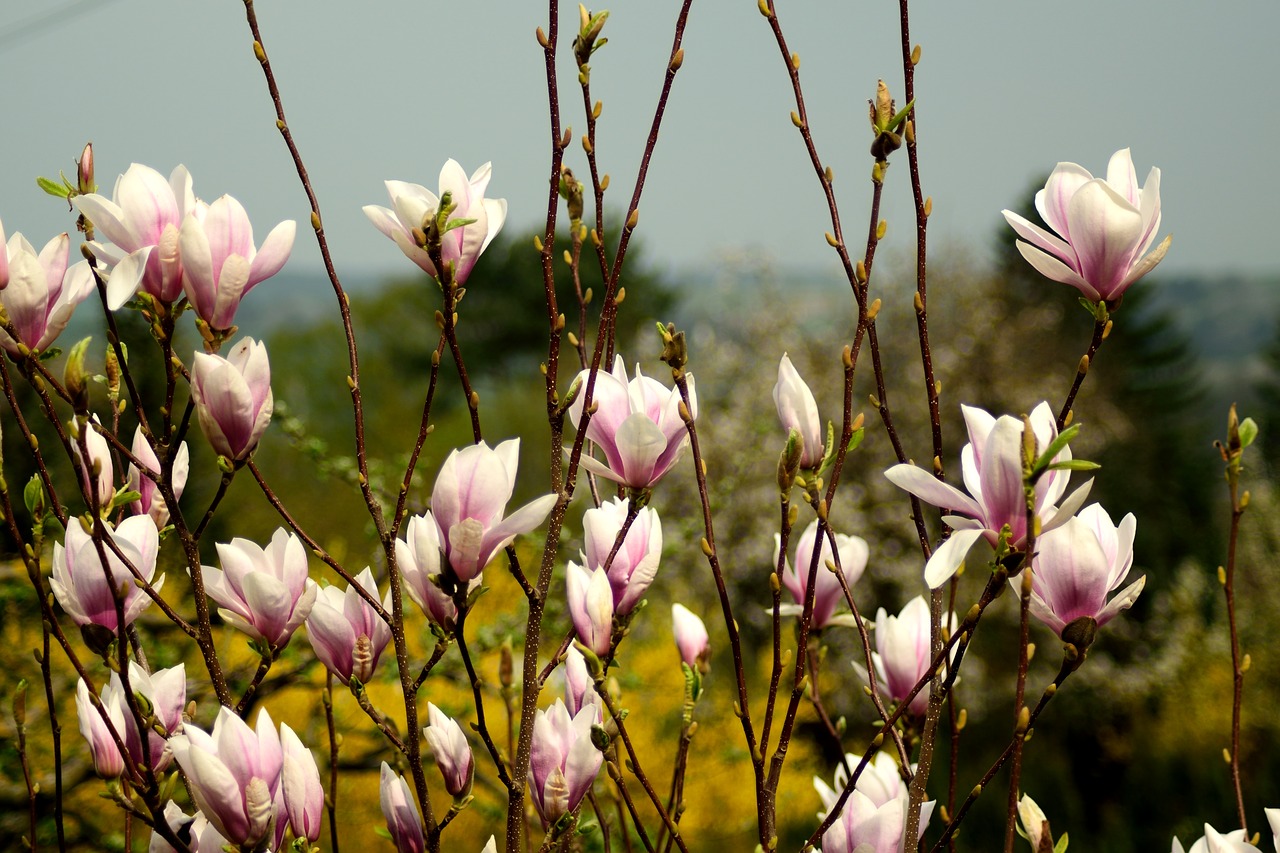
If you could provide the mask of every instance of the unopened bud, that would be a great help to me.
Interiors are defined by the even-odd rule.
[[[73,408],[76,413],[84,415],[88,413],[89,396],[85,368],[85,355],[92,338],[86,337],[75,344],[69,352],[64,371],[64,384],[70,397]]]
[[[92,142],[85,145],[80,158],[77,162],[77,178],[78,192],[82,194],[90,194],[96,192],[96,186],[94,178],[94,166]]]

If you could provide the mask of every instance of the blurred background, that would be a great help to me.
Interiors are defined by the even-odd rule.
[[[1267,576],[1280,544],[1273,466],[1280,448],[1280,276],[1268,227],[1279,180],[1273,91],[1280,63],[1263,43],[1280,19],[1276,4],[1241,2],[1211,15],[1198,4],[1074,4],[1070,15],[1050,4],[997,2],[978,8],[924,2],[913,8],[922,171],[935,211],[930,223],[930,328],[942,394],[948,469],[958,474],[962,403],[1015,414],[1063,398],[1093,325],[1072,289],[1038,278],[1017,255],[999,209],[1024,211],[1056,160],[1074,160],[1098,174],[1115,148],[1132,146],[1140,177],[1161,167],[1164,226],[1175,238],[1166,262],[1128,293],[1074,410],[1084,426],[1075,454],[1102,463],[1092,495],[1114,515],[1139,518],[1134,576],[1149,578],[1136,607],[1106,627],[1088,662],[1051,704],[1027,749],[1023,785],[1078,850],[1128,853],[1199,838],[1203,821],[1228,829],[1236,812],[1221,751],[1229,744],[1231,667],[1217,566],[1224,561],[1229,508],[1216,449],[1232,401],[1262,427],[1246,473],[1252,497],[1238,563],[1243,643],[1253,662],[1246,679],[1242,754],[1251,828],[1263,826],[1261,807],[1280,804],[1276,764],[1280,664],[1271,634],[1280,600]],[[490,441],[522,436],[521,501],[545,491],[548,441],[537,364],[545,357],[540,270],[532,242],[546,199],[547,97],[533,28],[547,23],[532,3],[347,4],[277,0],[257,7],[290,122],[312,175],[359,335],[375,489],[393,492],[417,431],[439,293],[362,215],[361,204],[386,202],[381,182],[390,177],[434,186],[443,160],[495,164],[489,195],[509,198],[508,224],[469,279],[459,333]],[[627,263],[619,336],[627,360],[664,379],[654,321],[674,322],[688,333],[717,526],[743,632],[764,661],[768,575],[777,513],[773,472],[783,439],[769,394],[784,350],[813,388],[824,418],[839,417],[840,351],[852,333],[856,306],[824,240],[826,206],[787,114],[793,108],[781,58],[753,3],[696,5]],[[10,82],[0,218],[39,245],[75,221],[33,178],[72,170],[82,143],[93,139],[102,191],[134,160],[167,171],[185,162],[203,199],[233,193],[253,216],[259,239],[280,219],[308,220],[238,5],[110,1],[10,4],[0,11],[0,73]],[[353,478],[345,346],[316,248],[303,226],[289,266],[246,298],[238,324],[270,346],[278,411],[256,459],[303,525],[349,567],[384,569]],[[680,676],[666,614],[676,599],[706,618],[716,653],[694,749],[683,832],[695,849],[743,844],[755,823],[724,631],[703,557],[691,482],[672,480],[654,496],[667,539],[663,567],[622,654],[618,685],[656,777],[665,778],[679,725]],[[779,12],[801,70],[818,150],[834,168],[847,234],[861,233],[869,192],[865,105],[878,77],[901,90],[895,7],[805,5]],[[593,96],[605,100],[597,150],[612,182],[608,220],[615,227],[632,182],[661,78],[678,3],[619,1],[592,69]],[[867,364],[854,399],[868,413],[868,437],[849,463],[833,514],[837,530],[867,538],[872,560],[854,595],[864,614],[897,610],[920,591],[920,567],[901,495],[881,477],[893,456],[870,406]],[[910,454],[929,455],[911,298],[915,275],[905,151],[891,160],[882,215],[890,224],[872,278],[895,418]],[[1017,608],[1003,599],[982,623],[956,697],[968,714],[956,787],[966,793],[1008,740]],[[0,565],[0,695],[28,678],[32,759],[47,795],[52,788],[30,589],[6,539]],[[348,695],[334,705],[345,737],[340,808],[353,810],[344,843],[361,844],[377,817],[376,766],[390,755]],[[70,801],[66,829],[77,849],[124,849],[119,814],[103,805],[69,705],[61,710]],[[267,682],[263,701],[321,755],[326,737],[315,699],[325,677],[299,637]],[[782,849],[796,848],[817,823],[811,774],[830,779],[836,763],[807,706],[781,801]],[[861,656],[855,633],[828,630],[823,697],[853,737],[874,715],[848,662]],[[447,364],[411,506],[421,512],[443,456],[470,439],[465,409]],[[266,540],[279,523],[249,477],[239,477],[205,541]],[[495,566],[477,646],[492,684],[502,642],[522,642],[517,590]],[[8,714],[0,722],[0,845],[17,849],[27,803]],[[503,802],[482,780],[454,838],[460,851],[480,848]],[[993,850],[1003,828],[1003,784],[966,821],[959,849]],[[472,712],[456,651],[423,696],[464,718]],[[218,482],[206,445],[196,436],[185,510],[203,508]],[[1053,680],[1060,644],[1037,625],[1029,690]],[[4,476],[15,491],[31,474],[5,410]],[[561,78],[564,124],[585,127],[566,37]],[[371,692],[385,710],[397,706],[395,675],[385,663]],[[101,322],[82,310],[60,344],[92,333],[101,360]],[[145,623],[162,666],[180,655],[154,617]],[[221,651],[251,675],[252,653],[228,630]],[[186,603],[181,567],[169,553],[168,598]],[[133,352],[152,354],[144,324],[124,319]],[[947,799],[945,759],[930,782],[931,797]],[[561,545],[565,560],[582,544],[573,520]],[[160,380],[157,366],[137,359],[142,387]],[[982,578],[964,578],[961,609],[978,594]],[[208,724],[216,703],[201,694],[196,722]],[[567,626],[558,584],[549,619]],[[556,264],[563,299],[572,304],[567,268]],[[767,665],[759,665],[752,697],[762,698]],[[186,322],[180,352],[200,345]],[[562,37],[576,29],[576,9],[567,9]],[[526,564],[536,559],[534,538],[520,546]],[[576,145],[566,163],[587,174]],[[424,657],[432,639],[414,623]]]

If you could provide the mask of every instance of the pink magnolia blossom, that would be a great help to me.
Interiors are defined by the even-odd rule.
[[[68,268],[70,239],[65,232],[50,240],[38,254],[21,233],[14,233],[5,245],[3,228],[0,224],[0,301],[17,334],[16,341],[5,329],[0,329],[0,347],[18,357],[21,345],[34,352],[41,352],[47,349],[68,324],[74,310],[95,288],[92,272],[84,260]]]
[[[441,571],[440,533],[433,518],[429,512],[421,516],[412,516],[405,527],[405,538],[395,541],[396,560],[404,588],[410,597],[430,620],[448,633],[453,631],[458,613],[454,601],[432,578],[439,578]],[[480,583],[479,575],[471,579],[468,590]]]
[[[90,244],[97,259],[111,271],[107,284],[107,306],[114,311],[130,300],[139,288],[165,303],[175,302],[184,292],[184,280],[180,249],[180,229],[187,215],[203,217],[208,207],[194,197],[191,177],[185,166],[178,165],[167,180],[155,169],[135,163],[117,179],[111,200],[97,193],[78,195],[72,198],[72,203],[112,245],[96,242]]]
[[[428,703],[428,713],[430,724],[423,729],[423,733],[441,772],[447,792],[456,799],[463,797],[470,793],[474,774],[474,767],[472,750],[464,732],[457,722],[446,715],[434,703]]]
[[[270,232],[260,248],[254,243],[252,226],[245,210],[235,198],[225,195],[210,204],[203,216],[188,212],[182,222],[180,233],[180,249],[185,291],[198,316],[214,329],[223,330],[230,328],[241,299],[257,284],[279,272],[289,257],[295,236],[296,224],[291,220],[281,222]]]
[[[834,624],[853,625],[852,616],[835,616],[835,612],[844,600],[844,594],[839,579],[827,566],[836,564],[830,540],[824,535],[818,561],[811,625],[815,629]],[[816,518],[801,535],[797,544],[795,569],[789,562],[784,562],[784,572],[781,581],[794,600],[794,604],[782,605],[781,612],[785,615],[802,615],[808,580],[817,538],[818,522]],[[851,589],[863,574],[869,557],[869,547],[862,537],[839,534],[834,534],[845,581]],[[779,555],[780,537],[775,533],[774,565]]]
[[[609,583],[612,589],[614,611],[621,616],[632,611],[656,576],[662,549],[662,527],[657,512],[648,506],[640,509],[607,572]],[[584,514],[584,551],[582,555],[584,564],[594,570],[603,567],[626,520],[629,508],[626,500],[615,498],[597,508],[588,509]]]
[[[166,804],[163,814],[164,820],[176,835],[189,837],[188,846],[191,853],[222,853],[223,848],[228,842],[201,812],[197,811],[194,816],[186,815],[175,801],[170,800]],[[153,830],[147,853],[176,853],[176,848],[172,847],[157,831]]]
[[[821,845],[822,853],[898,853],[902,850],[909,793],[899,774],[897,765],[889,754],[882,752],[875,755],[859,778],[836,820],[823,835]],[[833,789],[817,776],[812,780],[826,810],[818,814],[821,820],[833,809],[849,778],[843,765],[836,769]],[[921,804],[919,831],[922,837],[934,809],[935,801],[927,801]],[[848,754],[845,761],[851,769],[861,762],[861,756]]]
[[[381,765],[380,788],[380,806],[391,838],[399,853],[424,853],[425,843],[420,816],[411,791],[403,776],[395,773],[385,761]]]
[[[1205,835],[1193,844],[1185,853],[1244,853],[1261,849],[1249,843],[1243,829],[1239,829],[1226,833],[1220,833],[1207,823],[1204,826]],[[1172,842],[1171,853],[1184,853],[1184,849],[1179,840],[1175,837]]]
[[[434,485],[429,516],[435,521],[447,565],[458,582],[467,583],[479,576],[493,556],[512,542],[517,535],[529,532],[541,524],[556,501],[555,495],[545,495],[527,504],[509,516],[504,516],[515,485],[519,455],[519,439],[511,439],[491,448],[483,442],[451,452],[443,464]]]
[[[214,354],[196,353],[191,372],[191,391],[202,430],[215,451],[220,455],[234,461],[244,460],[252,453],[270,422],[274,406],[274,399],[270,383],[270,365],[265,345],[250,338],[243,338],[233,348],[227,358]]]
[[[592,570],[568,561],[566,577],[566,590],[569,610],[578,640],[599,657],[607,655],[610,649],[615,612],[612,593],[608,576],[601,570]]]
[[[1004,209],[1003,214],[1020,238],[1016,245],[1026,260],[1046,277],[1078,288],[1090,302],[1118,300],[1129,286],[1153,269],[1165,255],[1172,239],[1168,236],[1153,252],[1147,253],[1160,227],[1160,169],[1152,168],[1144,184],[1140,189],[1129,149],[1121,149],[1111,157],[1105,179],[1097,178],[1075,163],[1060,162],[1035,198],[1036,209],[1053,232],[1040,228],[1014,212]]]
[[[183,714],[187,699],[187,686],[184,663],[180,663],[173,667],[147,672],[134,661],[129,661],[130,688],[133,692],[146,698],[158,723],[165,729],[167,735],[163,736],[153,729],[148,730],[145,754],[138,736],[138,730],[126,701],[122,708],[128,722],[124,736],[127,748],[137,764],[147,763],[156,771],[166,770],[172,761],[172,752],[167,738],[174,736],[183,729]],[[119,675],[112,673],[113,682],[120,683]],[[124,698],[122,689],[120,695],[122,702]]]
[[[351,585],[343,592],[335,586],[320,588],[306,623],[309,639],[316,656],[333,674],[348,683],[353,676],[362,683],[370,681],[382,653],[391,638],[391,629]],[[366,567],[354,580],[376,599],[377,586],[370,569]],[[385,611],[391,609],[391,595],[389,590],[382,602]]]
[[[104,515],[110,510],[115,491],[113,464],[110,447],[106,438],[93,426],[101,424],[95,414],[92,419],[93,425],[85,424],[81,425],[78,419],[71,422],[69,429],[73,453],[80,476],[81,486],[87,496],[96,494],[97,509]],[[80,434],[82,430],[90,462],[86,465],[80,449]]]
[[[280,789],[285,813],[277,817],[276,845],[279,850],[285,815],[295,838],[305,838],[312,842],[318,840],[324,808],[324,794],[317,765],[313,753],[305,747],[292,729],[282,722],[280,729],[282,756],[281,783]]]
[[[491,163],[485,163],[469,178],[457,162],[450,158],[441,170],[439,178],[439,196],[420,185],[398,181],[385,181],[393,209],[372,205],[364,206],[363,211],[377,229],[395,242],[404,255],[433,277],[439,277],[426,249],[417,245],[413,235],[414,228],[424,231],[437,214],[443,195],[449,192],[455,208],[447,217],[451,220],[474,220],[470,223],[449,230],[441,236],[441,257],[445,264],[456,264],[452,280],[459,285],[465,282],[479,257],[502,228],[506,218],[507,204],[505,199],[489,199],[484,197],[491,175]]]
[[[552,825],[563,815],[573,812],[590,789],[603,761],[603,755],[592,741],[591,730],[601,722],[599,705],[586,704],[571,718],[562,701],[558,699],[550,708],[537,711],[533,727],[529,774],[530,795],[534,805],[546,825]]]
[[[318,587],[308,577],[307,552],[300,539],[281,527],[273,535],[271,542],[265,549],[246,539],[236,537],[230,544],[217,543],[216,547],[223,569],[203,566],[206,594],[219,604],[219,614],[234,627],[274,649],[280,649],[287,645],[293,633],[309,615],[316,598]]]
[[[687,429],[679,413],[681,398],[678,388],[669,389],[656,380],[642,375],[637,365],[635,378],[628,381],[624,361],[618,355],[611,373],[599,370],[594,387],[593,404],[597,407],[587,426],[587,439],[597,444],[606,456],[603,463],[584,453],[580,463],[586,470],[636,490],[649,490],[674,466],[689,443]],[[583,370],[576,379],[577,395],[569,410],[570,417],[576,427],[581,425],[590,370]],[[691,417],[696,418],[697,410],[694,376],[686,373]]]
[[[106,713],[107,721],[92,703],[89,686],[81,678],[77,685],[76,703],[80,731],[89,746],[95,771],[103,779],[117,779],[125,770],[124,760],[112,734],[112,729],[123,743],[128,728],[133,726],[133,720],[127,709],[118,675],[113,675],[112,680],[99,692],[99,698]]]
[[[1109,601],[1107,595],[1117,589],[1127,576],[1132,565],[1136,520],[1131,513],[1126,515],[1117,527],[1100,504],[1092,504],[1061,526],[1042,535],[1037,541],[1032,594],[1030,604],[1031,613],[1061,637],[1067,626],[1081,619],[1091,619],[1094,627],[1101,626],[1132,605],[1145,586],[1145,577],[1138,579]]]
[[[709,636],[703,620],[678,602],[672,605],[672,628],[675,641],[683,663],[696,671],[704,668],[709,652]]]
[[[942,518],[955,532],[933,552],[925,568],[925,581],[933,590],[952,577],[977,539],[985,538],[993,547],[998,543],[1001,529],[1007,524],[1011,530],[1010,546],[1019,550],[1026,542],[1026,502],[1023,489],[1022,460],[1023,423],[1020,419],[1007,415],[997,418],[976,407],[962,406],[970,440],[962,450],[962,474],[969,494],[940,481],[922,469],[910,464],[897,464],[884,473],[891,482],[928,503],[960,513]],[[1063,500],[1070,472],[1052,469],[1040,477],[1035,487],[1035,511],[1041,520],[1044,533],[1064,524],[1084,504],[1092,479]],[[1041,403],[1030,413],[1030,424],[1035,436],[1038,455],[1058,436],[1056,421],[1046,401]],[[1055,462],[1072,459],[1069,446],[1053,458]]]
[[[814,396],[808,386],[797,372],[788,356],[784,354],[779,364],[778,378],[773,390],[773,397],[780,421],[786,431],[795,431],[802,441],[802,450],[799,467],[803,469],[813,469],[821,464],[825,451],[822,425]]]
[[[60,605],[79,626],[96,625],[115,632],[118,626],[115,599],[116,591],[124,587],[124,623],[131,624],[152,599],[134,583],[134,576],[111,547],[104,542],[102,546],[111,578],[107,582],[97,545],[77,520],[68,524],[64,545],[54,543],[50,585]],[[158,530],[150,516],[133,516],[122,521],[114,531],[106,525],[106,535],[155,591],[163,586],[164,576],[153,582],[159,545]]]
[[[140,471],[136,465],[129,463],[127,489],[139,493],[140,498],[131,504],[133,513],[150,515],[160,529],[169,521],[170,511],[155,480]],[[159,477],[163,468],[154,450],[139,427],[135,432],[131,449],[133,456],[145,465],[147,470]],[[181,498],[190,470],[189,451],[186,442],[182,442],[177,449],[173,461],[171,483],[175,498]]]
[[[185,726],[182,734],[169,740],[175,759],[185,775],[193,800],[212,825],[231,843],[252,849],[269,836],[277,818],[276,798],[281,780],[283,757],[280,736],[265,708],[259,712],[254,730],[229,708],[223,707],[219,711],[210,735],[191,725]]]
[[[586,704],[599,704],[601,700],[594,689],[593,682],[584,656],[576,646],[570,645],[566,651],[564,661],[564,700],[568,713],[573,717]]]
[[[878,609],[875,626],[876,651],[872,654],[879,689],[883,695],[899,704],[929,670],[932,659],[930,644],[930,607],[922,596],[917,596],[906,605],[897,616],[889,615],[883,607]],[[909,707],[909,714],[919,715],[924,713],[928,700],[928,689],[923,689],[913,699]],[[947,620],[951,631],[955,632],[958,622],[953,612]]]

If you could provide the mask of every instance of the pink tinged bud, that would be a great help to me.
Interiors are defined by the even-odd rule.
[[[405,590],[431,621],[449,633],[453,630],[457,616],[457,609],[452,599],[431,579],[441,574],[441,549],[439,532],[431,512],[422,515],[411,517],[406,526],[406,534],[403,540],[396,540],[396,558]],[[471,581],[472,586],[479,584],[478,576]]]
[[[839,580],[828,566],[836,563],[829,539],[824,536],[818,558],[811,623],[812,628],[822,628],[832,624],[853,624],[851,615],[838,617],[834,613],[844,601],[844,593]],[[792,596],[794,603],[781,607],[784,615],[802,615],[819,522],[815,519],[802,534],[797,544],[795,569],[789,562],[784,563],[782,582]],[[869,555],[868,545],[861,537],[840,534],[834,535],[845,580],[850,588],[859,580],[865,569]],[[774,565],[776,565],[781,538],[775,535]]]
[[[538,711],[535,717],[529,774],[530,796],[544,823],[549,826],[564,815],[574,811],[591,787],[603,761],[603,755],[592,742],[591,729],[601,723],[599,706],[584,705],[575,716],[570,716],[562,701],[558,700],[551,707]]]
[[[343,593],[335,585],[319,589],[310,614],[306,620],[308,637],[317,658],[345,683],[354,677],[364,684],[371,679],[381,654],[391,638],[391,629],[351,585]],[[377,587],[370,569],[366,567],[354,580],[376,599]],[[391,597],[389,591],[382,601],[384,609],[391,610]]]
[[[101,266],[110,270],[107,285],[107,303],[110,310],[116,310],[130,300],[139,289],[166,303],[175,302],[183,293],[184,277],[179,245],[181,225],[188,215],[203,216],[205,207],[193,194],[191,176],[183,165],[176,167],[167,180],[156,170],[136,163],[117,179],[111,200],[95,193],[76,196],[71,201],[93,225],[97,234],[113,244],[89,243]]]
[[[527,504],[509,516],[504,515],[515,485],[519,454],[519,439],[511,439],[491,448],[483,442],[449,453],[434,484],[430,517],[434,520],[448,567],[459,582],[468,583],[477,577],[495,554],[513,541],[516,536],[540,526],[556,500],[555,495],[546,495]]]
[[[570,561],[567,566],[566,583],[568,606],[577,637],[582,644],[600,657],[607,655],[610,649],[614,616],[613,595],[608,576],[602,571],[588,569]]]
[[[219,614],[234,627],[277,650],[286,646],[294,632],[310,614],[319,588],[308,577],[307,553],[301,541],[282,527],[276,531],[265,550],[249,540],[238,538],[227,544],[216,544],[222,570],[207,566],[203,567],[206,594],[219,604]]]
[[[971,547],[981,538],[995,547],[1002,527],[1007,524],[1012,532],[1010,543],[1016,549],[1026,545],[1026,509],[1022,486],[1022,420],[1008,415],[997,418],[976,407],[962,406],[970,440],[962,450],[962,475],[969,494],[936,479],[932,474],[910,464],[895,465],[884,474],[896,485],[932,505],[953,510],[957,515],[944,516],[943,520],[954,528],[953,535],[935,550],[925,567],[925,581],[933,590],[951,578]],[[1057,469],[1042,476],[1035,486],[1035,510],[1044,533],[1064,524],[1082,506],[1092,483],[1092,479],[1064,498],[1069,472]],[[1042,402],[1029,414],[1038,452],[1044,450],[1057,436],[1056,420],[1047,402]],[[1052,460],[1058,462],[1072,459],[1070,448],[1066,447]]]
[[[709,655],[709,637],[703,620],[679,603],[672,604],[672,623],[673,633],[682,661],[691,668],[697,670]]]
[[[1148,254],[1160,226],[1160,169],[1153,168],[1140,189],[1129,149],[1123,149],[1111,157],[1105,179],[1095,177],[1075,163],[1059,163],[1035,199],[1037,211],[1053,231],[1047,231],[1008,209],[1002,213],[1020,238],[1016,244],[1024,258],[1044,276],[1077,288],[1092,302],[1118,300],[1129,286],[1150,271],[1164,258],[1172,239],[1168,237]]]
[[[404,255],[433,277],[439,277],[427,250],[417,245],[412,232],[416,229],[425,231],[430,221],[436,217],[442,196],[448,191],[455,208],[448,218],[452,220],[475,220],[469,224],[449,230],[441,236],[441,255],[443,262],[455,264],[454,283],[461,284],[466,280],[479,257],[502,228],[506,218],[507,204],[505,199],[486,199],[484,195],[491,176],[491,166],[487,162],[468,178],[460,165],[451,158],[442,168],[439,178],[439,196],[420,185],[397,181],[384,182],[392,204],[391,209],[375,205],[364,206],[363,211],[377,229],[395,242]]]
[[[131,719],[123,734],[127,748],[136,763],[149,765],[155,771],[167,770],[172,761],[172,753],[167,738],[179,733],[183,727],[182,713],[186,704],[187,687],[184,664],[148,673],[131,660],[129,666],[130,689],[147,700],[157,721],[166,730],[164,736],[153,730],[148,730],[146,751],[142,749],[137,730]],[[121,707],[126,715],[132,715],[126,703]],[[113,674],[113,679],[119,682],[119,676]]]
[[[77,188],[80,194],[91,193],[95,187],[94,163],[92,143],[87,143],[83,149],[81,157],[77,162]]]
[[[403,776],[394,773],[387,763],[381,763],[380,798],[381,809],[390,835],[399,853],[423,853],[425,845],[420,817],[410,789]]]
[[[127,713],[118,676],[113,675],[113,681],[103,688],[99,697],[106,713],[106,717],[93,705],[89,688],[84,680],[80,679],[77,686],[76,703],[81,734],[89,744],[95,771],[101,778],[112,779],[119,777],[124,771],[124,761],[112,735],[112,729],[123,743],[127,732],[126,718],[132,726],[133,720]]]
[[[615,611],[621,616],[631,612],[655,578],[659,566],[662,544],[661,522],[655,510],[646,506],[640,510],[608,569],[608,577],[612,592]],[[586,510],[583,521],[585,546],[583,558],[586,565],[594,570],[604,567],[627,517],[628,501],[617,498],[598,507]]]
[[[95,414],[92,419],[94,425],[86,424],[82,426],[74,419],[69,426],[72,449],[80,475],[81,485],[86,495],[96,494],[97,508],[104,515],[110,508],[115,492],[113,466],[110,447],[105,437],[93,426],[101,424]],[[88,451],[89,461],[86,465],[80,449],[80,435],[83,431],[85,447]]]
[[[0,346],[14,356],[20,355],[19,343],[36,352],[45,351],[66,327],[76,306],[94,291],[95,283],[87,262],[80,262],[68,268],[70,239],[65,232],[53,239],[38,253],[22,234],[14,233],[0,251],[3,261],[0,265],[0,279],[7,277],[7,282],[0,291],[0,300],[17,334],[16,340],[0,328]]]
[[[571,645],[567,650],[564,662],[564,702],[570,716],[575,716],[584,705],[600,703],[600,699],[593,686],[593,682],[583,655],[576,647]]]
[[[1132,549],[1137,520],[1128,513],[1117,527],[1099,504],[1092,504],[1058,528],[1045,533],[1037,540],[1032,595],[1030,605],[1031,613],[1060,636],[1071,622],[1088,617],[1101,627],[1135,602],[1145,584],[1145,576],[1131,584],[1108,602],[1107,595],[1118,588],[1128,575],[1133,561]]]
[[[445,788],[452,797],[458,799],[470,793],[474,774],[473,755],[465,734],[457,722],[444,714],[432,703],[428,703],[428,711],[430,724],[422,730],[444,780]]]
[[[203,217],[188,212],[181,225],[180,250],[185,276],[185,291],[198,316],[214,329],[223,330],[232,327],[241,298],[260,282],[276,274],[288,260],[295,237],[296,225],[292,220],[281,222],[268,235],[260,249],[254,243],[252,226],[245,210],[235,198],[225,195],[210,204]]]
[[[803,440],[800,469],[812,469],[821,464],[825,449],[822,425],[815,400],[811,391],[795,369],[788,356],[784,354],[779,365],[778,378],[773,390],[773,397],[779,418],[785,431],[796,430]]]
[[[118,626],[115,605],[115,593],[124,586],[124,619],[126,625],[132,623],[151,600],[134,582],[134,576],[111,547],[104,542],[103,548],[111,578],[108,583],[95,541],[77,521],[68,525],[64,545],[54,543],[50,585],[60,605],[78,625],[97,625],[115,632]],[[165,576],[153,581],[159,544],[157,528],[149,516],[133,516],[122,521],[114,532],[106,525],[106,536],[112,539],[119,550],[154,590],[160,590]]]
[[[835,821],[823,836],[821,846],[823,853],[898,853],[902,850],[909,793],[906,785],[901,780],[896,762],[887,753],[878,753],[867,766]],[[836,771],[834,789],[816,776],[812,781],[825,807],[818,817],[823,820],[834,806],[847,783],[848,777],[842,764]],[[935,805],[933,800],[921,804],[920,835],[924,833]],[[849,767],[855,767],[861,762],[861,756],[850,754],[845,757]]]
[[[281,746],[283,755],[281,781],[284,807],[294,836],[314,842],[318,839],[324,807],[324,795],[318,769],[312,752],[304,746],[292,729],[282,722],[280,729]]]
[[[876,651],[872,655],[880,691],[891,700],[900,703],[929,670],[932,659],[930,644],[930,616],[929,605],[922,596],[917,596],[905,606],[897,616],[891,616],[882,608],[878,609],[875,627]],[[927,706],[928,690],[924,689],[913,698],[908,711],[914,715],[923,714]],[[948,618],[949,629],[954,632],[959,625],[953,612]]]
[[[191,391],[202,430],[213,448],[218,454],[234,461],[244,460],[252,453],[270,422],[274,404],[270,381],[270,365],[265,345],[250,338],[242,338],[226,357],[203,353],[195,353],[191,377]]]
[[[1032,853],[1038,853],[1042,848],[1042,841],[1049,832],[1048,821],[1043,811],[1029,795],[1024,794],[1017,804],[1018,816],[1024,833],[1030,844]],[[1053,847],[1051,836],[1048,840],[1049,850]]]
[[[597,407],[587,426],[587,438],[598,445],[606,457],[603,463],[585,454],[581,458],[581,464],[586,470],[634,489],[646,490],[652,488],[678,461],[689,441],[686,425],[680,415],[681,397],[678,388],[669,389],[653,379],[643,376],[637,367],[635,379],[628,381],[623,360],[618,355],[611,373],[599,371],[594,385],[593,402]],[[575,427],[581,426],[590,371],[582,371],[575,381],[578,391],[569,413]],[[686,374],[690,402],[689,413],[693,419],[698,415],[693,374]]]
[[[131,504],[132,513],[150,515],[160,529],[169,521],[170,511],[154,479],[138,469],[136,465],[129,463],[127,489],[140,494],[140,498]],[[154,450],[139,427],[135,431],[131,452],[157,478],[161,475],[162,467]],[[178,446],[172,465],[172,487],[175,498],[181,498],[189,472],[189,450],[185,441]]]
[[[225,706],[220,711],[210,735],[192,726],[185,726],[182,734],[171,739],[173,754],[186,777],[194,802],[213,826],[232,844],[253,846],[267,838],[276,820],[275,796],[281,781],[283,756],[280,738],[265,708],[260,711],[255,728],[251,728]]]

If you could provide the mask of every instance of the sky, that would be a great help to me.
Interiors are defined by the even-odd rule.
[[[1140,177],[1160,167],[1165,232],[1175,235],[1164,271],[1213,274],[1276,273],[1275,199],[1280,196],[1280,59],[1271,42],[1280,27],[1280,4],[1270,0],[1078,0],[1069,4],[1039,0],[916,0],[912,38],[923,50],[917,73],[918,132],[925,192],[932,197],[931,244],[990,259],[1000,248],[1001,208],[1017,205],[1058,161],[1069,160],[1101,174],[1112,151],[1130,146]],[[286,113],[315,185],[340,274],[365,278],[409,271],[406,260],[361,214],[363,204],[388,203],[382,181],[395,178],[435,187],[442,162],[455,157],[468,171],[492,161],[490,195],[509,199],[508,229],[532,237],[545,213],[549,143],[546,82],[534,28],[547,25],[546,5],[530,0],[347,0],[258,0],[263,39],[282,89]],[[304,198],[280,136],[240,3],[185,0],[8,0],[0,10],[0,79],[5,81],[0,213],[6,232],[23,231],[37,246],[72,223],[64,205],[38,191],[33,178],[71,170],[85,140],[95,144],[99,184],[105,193],[132,161],[167,172],[183,162],[205,201],[229,192],[246,205],[260,240],[281,219],[296,219],[301,227],[290,270],[304,272],[321,268]],[[672,271],[704,272],[757,260],[781,271],[836,271],[824,201],[789,113],[794,107],[783,60],[753,0],[695,0],[686,30],[684,64],[676,80],[640,207],[640,232],[651,258]],[[865,234],[871,164],[866,106],[879,78],[902,91],[896,2],[783,0],[778,15],[800,69],[817,149],[832,170],[848,233]],[[604,102],[597,147],[615,210],[628,200],[663,76],[679,3],[674,0],[616,0],[593,66],[592,95]],[[889,247],[914,244],[904,150],[893,157],[884,193]],[[586,125],[571,52],[577,4],[564,3],[560,72],[562,120],[579,139]],[[583,176],[586,159],[575,141],[566,162]]]

